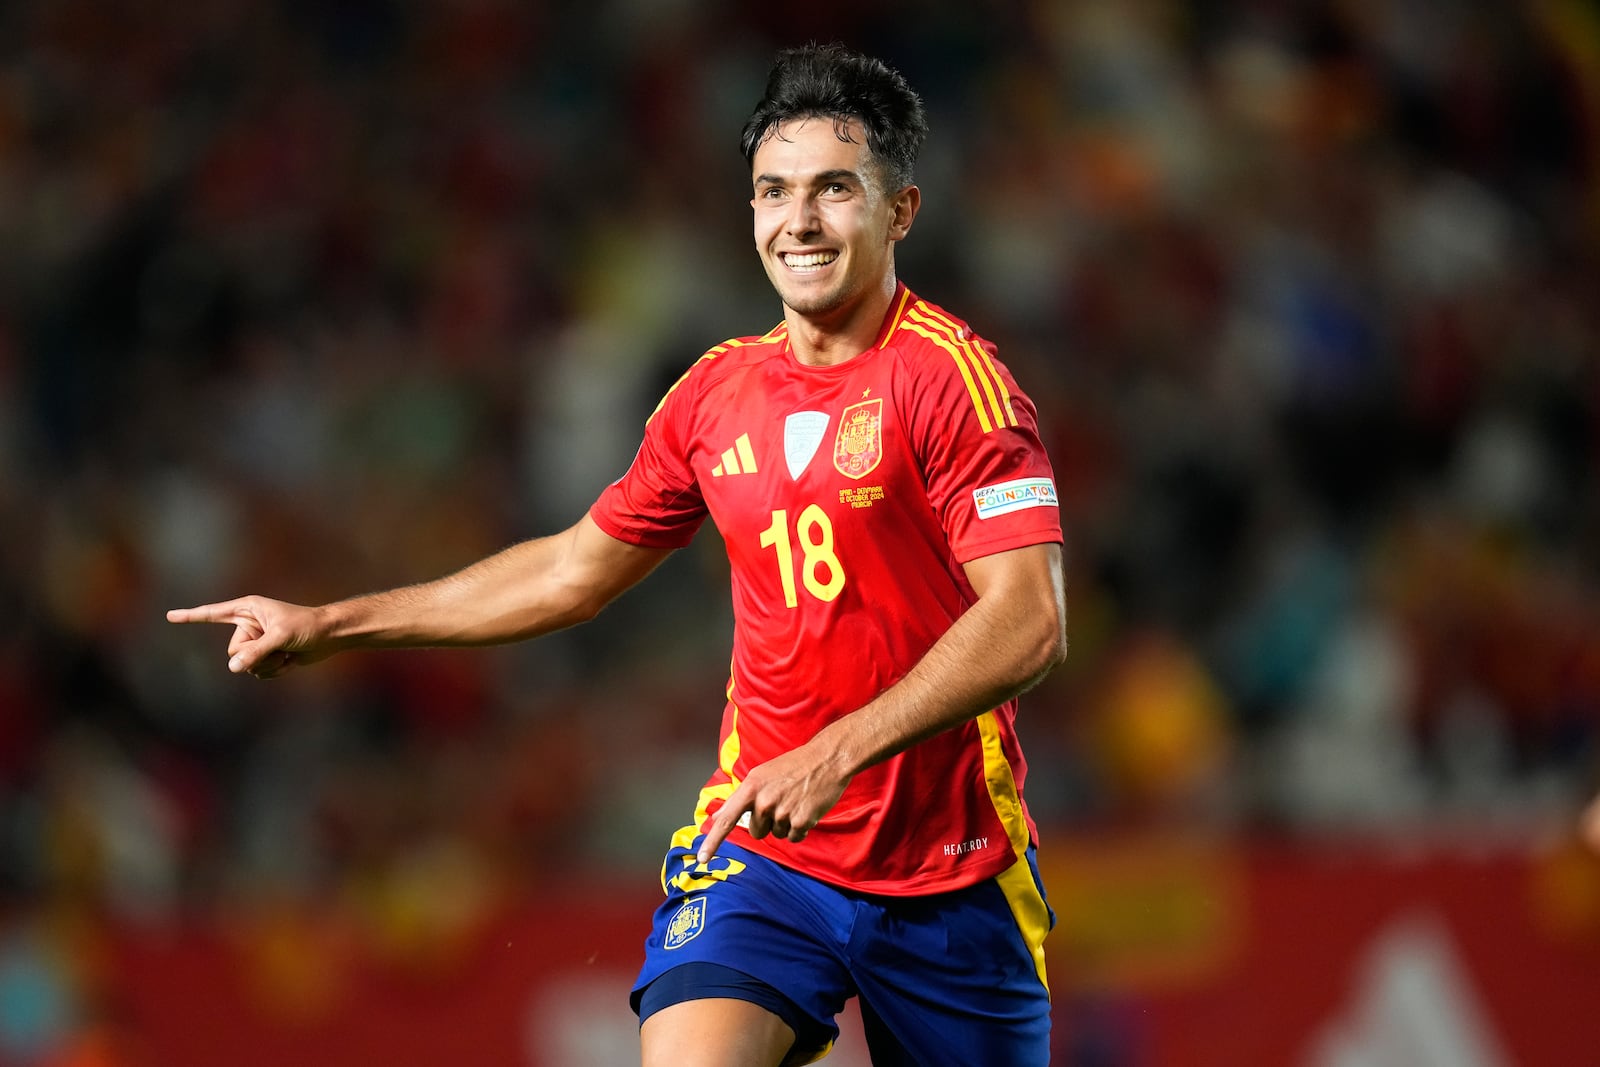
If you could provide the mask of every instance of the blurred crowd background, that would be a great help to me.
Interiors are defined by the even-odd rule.
[[[226,629],[169,627],[164,610],[254,591],[310,603],[437,576],[518,539],[568,526],[631,458],[645,415],[685,366],[724,337],[765,332],[781,315],[750,246],[740,130],[778,46],[836,38],[890,60],[924,93],[934,128],[919,171],[925,207],[899,258],[901,277],[987,335],[1037,403],[1063,497],[1072,639],[1070,662],[1022,703],[1031,804],[1048,833],[1168,824],[1225,835],[1446,837],[1481,843],[1565,834],[1600,774],[1600,11],[1588,2],[1129,1],[760,5],[682,0],[217,0],[197,5],[111,0],[15,0],[0,6],[0,921],[0,1060],[46,1049],[71,997],[37,980],[75,920],[108,913],[136,923],[315,899],[345,902],[396,943],[459,920],[559,863],[645,882],[713,760],[729,636],[725,567],[712,530],[588,627],[524,647],[347,656],[267,685],[225,671]]]

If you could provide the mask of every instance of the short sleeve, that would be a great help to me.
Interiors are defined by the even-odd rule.
[[[963,563],[982,556],[1032,544],[1063,541],[1053,472],[1040,437],[1035,408],[987,343],[974,338],[953,354],[927,353],[925,363],[910,379],[918,383],[909,404],[913,414],[913,442],[922,466],[930,503],[938,516],[956,560]]]
[[[684,422],[692,412],[692,391],[679,388],[668,394],[646,425],[643,439],[632,463],[622,477],[605,488],[590,509],[590,516],[602,530],[621,541],[645,547],[674,549],[688,545],[707,516],[706,506],[681,443],[685,439]]]

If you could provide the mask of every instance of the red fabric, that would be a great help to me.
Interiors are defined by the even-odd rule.
[[[684,546],[709,513],[722,536],[730,562],[735,625],[732,673],[718,747],[722,758],[699,805],[709,816],[721,804],[716,788],[810,739],[826,724],[861,707],[908,672],[975,599],[961,564],[987,554],[1062,539],[1050,467],[1038,436],[1035,408],[970,327],[900,287],[877,346],[832,367],[807,367],[793,359],[783,326],[764,337],[733,340],[711,350],[669,391],[650,422],[631,470],[602,494],[590,513],[600,527],[621,540],[658,547]],[[857,775],[839,802],[803,843],[739,838],[743,845],[832,884],[893,895],[948,891],[995,875],[1015,861],[1011,834],[1031,832],[1026,815],[991,792],[1021,786],[1026,768],[1013,728],[1014,701],[996,709],[991,721],[998,740],[986,765],[979,722],[971,722]]]

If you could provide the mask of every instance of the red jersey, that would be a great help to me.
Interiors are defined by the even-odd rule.
[[[749,769],[807,742],[826,724],[858,709],[903,677],[976,598],[961,565],[976,557],[1062,538],[1052,473],[1037,431],[1035,411],[988,344],[959,320],[899,286],[875,346],[838,366],[810,367],[794,359],[783,324],[764,336],[731,340],[710,350],[670,389],[648,422],[640,451],[627,473],[602,493],[590,515],[606,533],[629,543],[662,548],[686,546],[709,513],[723,538],[731,565],[735,643],[716,768],[701,795],[689,836],[700,831]],[[1022,799],[1026,765],[1014,729],[1014,700],[856,774],[838,802],[801,843],[735,832],[739,844],[825,882],[868,892],[905,895],[945,892],[996,876],[1014,863],[1035,831]]]

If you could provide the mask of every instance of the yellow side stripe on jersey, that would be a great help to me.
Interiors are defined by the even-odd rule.
[[[986,784],[996,812],[1007,832],[1009,842],[1015,855],[1015,862],[996,879],[1014,914],[1019,930],[1030,949],[1040,981],[1049,991],[1043,945],[1050,928],[1049,910],[1035,881],[1026,855],[1030,842],[1027,824],[1011,765],[1004,752],[995,713],[992,709],[976,718],[981,740]]]
[[[687,849],[691,847],[708,815],[710,803],[716,800],[726,800],[738,787],[740,779],[733,773],[741,748],[738,730],[738,706],[731,704],[736,680],[731,672],[725,692],[730,702],[732,719],[729,733],[719,749],[719,767],[729,778],[729,782],[703,787],[699,795],[692,823],[675,831],[670,842],[672,847]],[[665,859],[660,873],[663,892],[667,892],[669,882]],[[694,866],[692,857],[685,860],[686,868]]]
[[[700,834],[700,828],[708,814],[709,803],[714,800],[726,800],[739,785],[739,779],[733,779],[728,782],[704,787],[699,795],[693,823],[679,828],[672,836],[671,843],[672,848],[690,849]],[[688,874],[699,866],[696,856],[692,854],[682,857],[682,869],[669,876],[667,858],[663,860],[660,877],[663,893],[670,892],[669,886],[679,879],[686,879],[679,885],[687,891],[696,888],[694,875]]]
[[[983,432],[989,433],[994,427],[985,408],[980,390],[974,380],[968,361],[964,359],[958,349],[944,336],[908,319],[903,328],[919,334],[948,352],[956,364],[963,378]]]
[[[726,800],[738,787],[740,780],[736,778],[732,778],[727,782],[703,787],[698,796],[693,822],[676,830],[671,839],[672,847],[689,848],[700,833],[700,828],[708,815],[710,802],[717,800]]]
[[[943,333],[952,345],[959,345],[962,354],[958,358],[966,361],[973,369],[975,380],[980,383],[993,415],[994,424],[998,426],[1017,426],[1017,421],[1010,402],[1010,395],[996,367],[983,349],[967,336],[961,325],[920,300],[909,315]],[[975,395],[975,404],[980,402]]]
[[[726,800],[738,787],[740,780],[734,777],[729,782],[704,787],[699,794],[693,823],[679,828],[671,837],[671,847],[679,849],[691,849],[701,832],[700,828],[707,817],[710,803],[715,800]],[[696,875],[688,872],[704,871],[693,853],[682,857],[682,869],[669,877],[667,859],[663,860],[660,876],[663,893],[669,892],[669,886],[675,882],[687,891],[698,887]],[[735,873],[743,868],[743,864],[729,860],[737,869],[726,873]],[[707,877],[716,878],[714,873]]]

